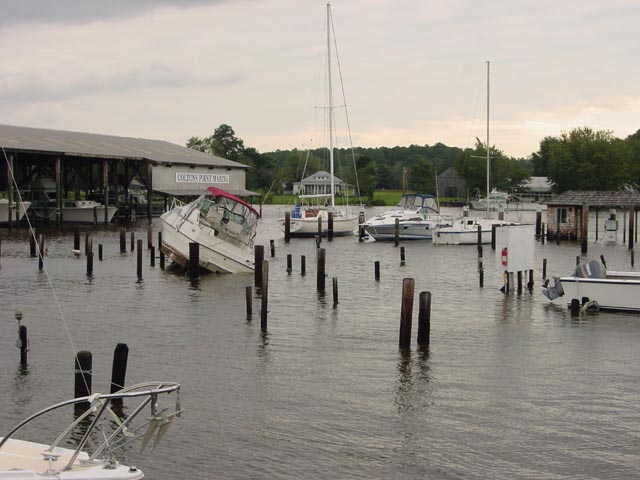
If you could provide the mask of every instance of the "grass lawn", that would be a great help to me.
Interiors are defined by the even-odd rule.
[[[376,190],[373,197],[373,202],[367,202],[367,199],[363,198],[363,202],[367,204],[383,206],[394,206],[398,204],[403,194],[401,190]],[[266,203],[280,205],[295,205],[298,196],[292,195],[278,195],[270,194]],[[358,205],[358,198],[353,196],[349,198],[349,205]],[[342,197],[337,197],[335,200],[337,205],[342,205],[344,202]],[[443,198],[439,200],[443,203],[458,199]]]

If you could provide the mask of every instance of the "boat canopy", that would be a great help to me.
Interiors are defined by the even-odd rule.
[[[229,199],[238,203],[246,207],[251,211],[259,218],[260,214],[248,203],[240,198],[230,193],[215,187],[211,186],[206,189],[212,195],[218,197],[223,197]]]
[[[413,194],[403,194],[403,195],[398,206],[402,208],[426,208],[434,211],[439,213],[439,209],[434,196],[433,195],[425,194],[411,193]]]

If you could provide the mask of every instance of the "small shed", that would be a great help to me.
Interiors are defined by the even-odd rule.
[[[586,253],[589,212],[596,210],[596,233],[598,229],[598,212],[604,208],[607,212],[611,209],[621,209],[625,218],[624,225],[628,216],[629,233],[628,238],[629,248],[633,247],[633,232],[636,221],[637,211],[640,206],[640,192],[632,190],[614,191],[578,191],[570,190],[557,195],[546,201],[547,207],[547,237],[557,239],[581,240],[583,244],[583,253]]]
[[[440,197],[461,198],[465,198],[467,195],[467,185],[464,179],[454,167],[449,167],[437,176],[438,186],[438,194]]]

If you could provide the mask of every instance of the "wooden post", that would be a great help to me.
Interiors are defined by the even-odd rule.
[[[142,240],[138,239],[140,240],[137,240],[137,274],[138,280],[142,280]]]
[[[159,253],[160,269],[164,271],[165,265],[165,258],[164,253],[162,249],[162,244],[163,242],[162,237],[162,233],[160,230],[158,233],[158,243]]]
[[[110,393],[115,393],[124,388],[125,384],[127,366],[129,349],[126,343],[118,343],[115,348],[113,357]]]
[[[87,275],[92,275],[93,271],[93,241],[91,236],[87,234],[87,251],[86,255],[87,259]]]
[[[264,257],[264,245],[256,245],[254,249],[254,269],[255,267],[254,276],[254,285],[259,288],[262,284],[262,269]]]
[[[604,255],[601,254],[600,257],[602,263],[605,268],[607,267]]]
[[[587,204],[583,202],[582,207],[582,211],[581,234],[581,252],[583,255],[587,255],[588,245],[588,235],[589,213],[589,208]]]
[[[130,250],[133,251],[134,251],[135,247],[135,236],[133,231],[131,231],[130,234]]]
[[[152,245],[150,248],[149,253],[150,251],[150,267],[155,267],[155,247]]]
[[[192,281],[199,278],[199,244],[196,242],[189,242],[189,277]]]
[[[509,293],[510,289],[510,277],[509,273],[505,270],[503,274],[504,284],[504,293],[507,294]]]
[[[633,250],[634,249],[630,250],[631,264],[632,268],[633,267],[635,262],[634,263],[635,251]]]
[[[518,271],[517,274],[517,294],[520,295],[522,294],[522,282],[523,280],[522,271]]]
[[[326,280],[325,278],[326,256],[326,251],[323,247],[318,250],[317,265],[317,290],[321,292],[325,292],[325,284]]]
[[[333,240],[334,232],[334,216],[333,212],[328,212],[328,226],[327,235],[328,241],[332,241]]]
[[[359,212],[359,220],[358,218],[359,223],[358,230],[359,242],[363,242],[365,234],[365,230],[364,226],[365,220],[364,212]]]
[[[252,287],[250,286],[245,287],[246,310],[247,319],[251,319],[252,315]]]
[[[633,207],[630,211],[629,215],[628,238],[628,249],[631,250],[633,249],[634,240],[634,217],[635,207]]]
[[[580,263],[580,256],[576,256],[576,265],[577,267]]]
[[[33,233],[29,236],[30,246],[30,257],[34,258],[37,256],[36,239],[36,234],[34,230]]]
[[[484,282],[484,278],[483,257],[483,249],[482,245],[478,245],[478,263],[479,281],[479,285],[482,289]]]
[[[548,277],[546,277],[547,267],[547,260],[545,257],[543,260],[542,277],[543,281],[544,280]]]
[[[84,397],[91,395],[92,385],[92,354],[88,351],[81,351],[76,354],[74,361],[75,367],[75,381],[74,398]],[[83,405],[84,408],[89,405]]]
[[[415,280],[412,278],[405,278],[403,280],[400,327],[399,344],[399,349],[406,349],[410,347],[411,336],[412,318],[413,305],[415,284]]]
[[[318,215],[318,230],[317,228],[318,240],[317,238],[318,245],[320,245],[322,241],[322,219],[321,215]]]
[[[19,337],[20,359],[20,365],[22,368],[26,368],[28,363],[28,338],[27,327],[23,325],[19,325]]]
[[[333,301],[333,307],[336,308],[339,302],[338,293],[338,278],[333,276],[332,281]]]
[[[545,228],[545,224],[543,221],[541,229],[541,242],[543,246],[545,243],[546,233]]]
[[[285,228],[284,234],[285,242],[289,244],[290,238],[291,214],[291,211],[287,211],[286,213],[285,211],[284,230]]]
[[[287,254],[287,273],[290,275],[292,272],[292,254]]]
[[[380,263],[379,261],[375,261],[374,264],[374,270],[375,280],[378,281],[380,280]]]
[[[262,263],[261,296],[261,330],[263,333],[267,331],[267,327],[268,319],[267,321],[268,311],[268,284],[269,266],[269,262],[264,259]]]
[[[397,247],[399,244],[399,218],[396,218],[395,220],[394,233],[394,245]]]
[[[98,220],[97,206],[94,206],[93,209],[93,224],[97,226]],[[106,208],[105,209],[106,211]]]
[[[80,251],[80,234],[79,229],[76,228],[74,231],[74,236],[73,249],[76,251]]]
[[[537,208],[536,211],[535,236],[539,238],[541,234],[541,233],[542,211]]]
[[[39,238],[39,250],[38,255],[39,261],[38,263],[40,272],[44,267],[44,258],[43,260],[44,254],[44,235],[40,233]]]
[[[580,300],[576,298],[575,298],[571,300],[570,309],[572,318],[573,317],[578,317],[580,313]]]
[[[99,261],[102,261],[103,259],[103,246],[102,244],[98,244],[98,257]]]
[[[305,255],[301,255],[301,274],[302,276],[306,275],[306,257]]]
[[[403,266],[405,265],[405,248],[403,245],[400,249],[400,265]]]
[[[152,249],[151,248],[153,245],[153,233],[152,226],[153,225],[149,224],[147,226],[147,241],[148,249]]]
[[[120,231],[120,252],[125,254],[126,250],[126,228],[121,226]]]
[[[478,225],[477,228],[477,247],[479,253],[482,243],[482,229],[481,225]]]
[[[427,291],[424,291],[419,294],[419,306],[418,329],[417,344],[420,346],[429,346],[430,340],[430,327],[431,305],[431,293]]]
[[[270,242],[270,254],[272,258],[275,257],[275,244],[273,239],[271,239]]]

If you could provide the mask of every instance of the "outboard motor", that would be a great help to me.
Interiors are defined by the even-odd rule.
[[[584,278],[593,278],[602,279],[606,278],[606,269],[600,261],[596,260],[591,260],[586,262],[580,263],[576,268],[574,275],[575,277]]]
[[[543,288],[543,294],[551,300],[558,298],[564,295],[564,291],[561,284],[559,277],[553,277],[553,281],[554,285],[550,287],[547,282],[546,288]]]

